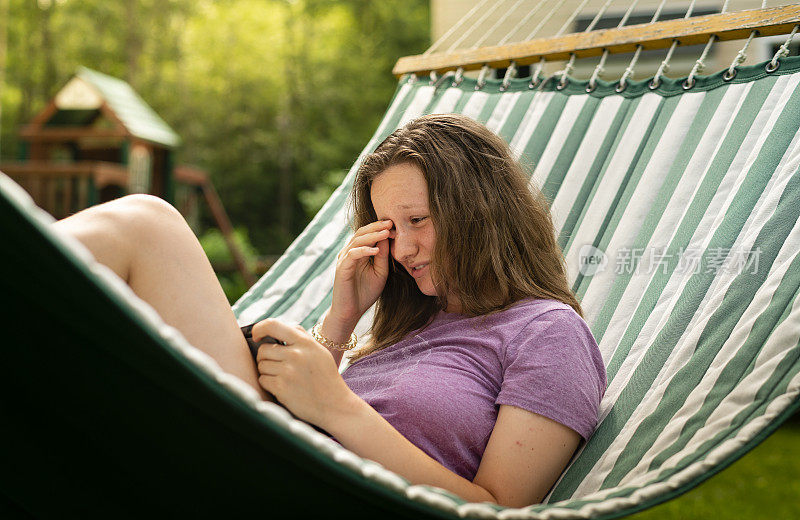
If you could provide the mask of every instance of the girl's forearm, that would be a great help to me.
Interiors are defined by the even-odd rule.
[[[489,491],[458,475],[446,468],[408,440],[401,434],[373,408],[352,392],[347,403],[335,414],[331,414],[324,425],[319,425],[331,434],[345,447],[360,456],[378,462],[386,468],[402,476],[414,484],[425,484],[445,489],[471,502],[497,501]]]

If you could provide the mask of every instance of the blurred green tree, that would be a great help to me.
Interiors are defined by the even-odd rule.
[[[17,129],[29,121],[68,79],[80,64],[127,80],[184,139],[177,159],[208,170],[235,225],[245,227],[254,246],[263,254],[279,254],[308,221],[309,215],[331,189],[330,180],[349,168],[377,126],[397,84],[390,71],[398,56],[423,52],[429,41],[429,6],[426,0],[142,0],[121,3],[100,0],[0,0],[0,11],[8,1],[6,60],[3,68],[3,45],[0,41],[0,103],[3,112],[0,128],[0,160],[15,160],[18,154]]]

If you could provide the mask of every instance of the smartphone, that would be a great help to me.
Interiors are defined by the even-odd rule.
[[[257,342],[252,338],[252,329],[255,323],[240,327],[247,342],[254,360],[256,360],[259,347],[264,344],[277,344],[284,345],[286,343],[270,336],[266,336],[262,338]],[[302,421],[289,410],[272,394],[268,394],[276,404],[286,409],[294,418]],[[326,436],[331,437],[333,436],[329,433],[313,424],[303,421],[314,429]]]
[[[277,344],[284,345],[286,343],[270,336],[265,336],[256,342],[252,336],[252,329],[255,323],[240,327],[247,342],[254,360],[256,359],[259,347],[264,344]]]

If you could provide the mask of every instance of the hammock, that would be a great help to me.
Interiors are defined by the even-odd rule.
[[[782,58],[778,68],[766,73],[764,64],[738,68],[735,77],[699,76],[688,90],[684,80],[662,78],[656,90],[646,81],[629,81],[625,88],[600,80],[532,83],[531,78],[495,80],[454,75],[434,82],[405,76],[364,154],[405,121],[426,113],[459,112],[478,119],[505,138],[532,171],[531,179],[549,198],[572,281],[607,364],[609,384],[596,433],[578,452],[543,504],[520,509],[468,503],[449,493],[426,486],[409,486],[404,479],[348,451],[271,403],[261,403],[254,391],[190,345],[77,243],[52,232],[47,217],[14,182],[0,174],[0,219],[4,224],[4,250],[0,290],[15,305],[0,318],[5,337],[0,360],[6,372],[0,382],[4,441],[0,453],[0,514],[11,517],[115,516],[136,518],[156,510],[169,514],[230,515],[260,514],[362,518],[611,518],[633,513],[682,493],[734,462],[800,408],[800,300],[800,58]],[[312,326],[330,304],[335,256],[350,236],[345,205],[358,160],[346,179],[276,265],[233,306],[242,324],[270,315]]]

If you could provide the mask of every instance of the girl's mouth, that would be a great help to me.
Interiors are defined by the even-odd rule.
[[[422,276],[426,273],[427,273],[428,264],[421,264],[421,265],[414,267],[411,269],[411,273],[412,277],[417,278],[421,277]]]

